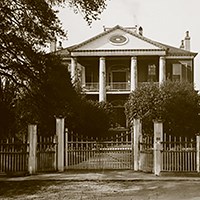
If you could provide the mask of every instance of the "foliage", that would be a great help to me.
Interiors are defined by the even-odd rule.
[[[55,12],[49,4],[44,0],[14,0],[2,0],[0,3],[0,70],[0,75],[3,75],[9,77],[14,81],[21,85],[26,81],[38,79],[38,74],[42,69],[37,66],[41,66],[41,56],[45,53],[41,51],[41,47],[45,45],[46,42],[50,41],[55,34],[61,36],[65,36]]]
[[[56,5],[68,5],[74,8],[74,10],[82,13],[86,21],[91,25],[92,19],[96,20],[105,7],[105,0],[28,0],[0,0],[0,76],[9,78],[9,90],[1,87],[0,96],[1,129],[5,132],[4,129],[10,127],[9,132],[15,124],[20,125],[18,128],[22,133],[27,132],[27,123],[39,123],[41,134],[54,134],[52,131],[55,124],[54,116],[60,115],[65,116],[68,124],[77,124],[71,120],[76,119],[73,109],[80,108],[79,103],[82,103],[79,96],[71,85],[70,78],[67,67],[61,64],[60,60],[52,55],[45,55],[44,49],[45,45],[56,37],[67,37],[62,28],[53,6]],[[90,103],[86,102],[84,106],[87,112],[87,107],[91,112],[96,111],[97,107],[93,108]],[[11,94],[12,98],[8,100],[2,100],[4,94]],[[98,110],[97,115],[102,116]],[[77,110],[76,114],[82,115]],[[97,116],[96,120],[100,120]],[[88,122],[85,119],[84,123]],[[14,131],[17,131],[16,126]],[[16,95],[15,90],[18,92]]]
[[[75,13],[79,12],[83,15],[84,19],[88,22],[89,26],[91,24],[93,20],[95,20],[99,19],[98,17],[103,11],[106,7],[106,3],[104,2],[107,0],[68,0],[67,2],[69,3],[70,7],[73,7],[75,12]]]
[[[17,100],[18,92],[16,85],[8,79],[7,78],[3,78],[3,80],[0,76],[0,137],[2,138],[5,136],[13,136],[15,133],[16,129],[15,110],[15,104]]]
[[[40,81],[31,83],[30,86],[30,90],[25,90],[23,95],[18,104],[18,111],[19,115],[18,118],[21,125],[21,129],[23,126],[26,130],[20,129],[25,132],[26,132],[27,125],[30,123],[37,123],[40,128],[40,135],[51,135],[55,134],[54,129],[55,131],[55,117],[61,116],[65,116],[68,118],[69,115],[71,115],[73,102],[77,97],[76,93],[72,86],[69,73],[66,65],[62,65],[60,59],[51,55],[47,55],[46,59],[43,64],[45,69],[44,73],[40,74]]]
[[[136,89],[130,96],[128,101],[125,106],[126,108],[126,114],[128,118],[130,124],[134,118],[138,118],[142,119],[144,131],[145,135],[146,134],[152,133],[153,129],[152,120],[163,120],[164,124],[164,130],[169,134],[180,136],[187,136],[196,134],[200,129],[199,123],[200,119],[198,113],[200,113],[200,99],[197,93],[194,89],[192,84],[185,82],[172,82],[168,81],[159,88],[158,86],[152,84],[144,85]]]
[[[103,137],[107,136],[108,130],[110,126],[112,114],[112,108],[111,104],[104,102],[100,102],[89,100],[85,98],[81,98],[78,103],[76,108],[73,109],[74,113],[72,122],[73,121],[74,122],[70,128],[69,126],[70,129],[82,135],[87,136],[99,137]]]
[[[51,55],[47,55],[46,59],[43,64],[45,67],[44,73],[39,75],[41,76],[40,81],[32,83],[30,86],[30,90],[25,90],[23,95],[19,101],[18,101],[16,114],[18,112],[17,120],[18,118],[18,124],[20,124],[20,133],[27,133],[27,124],[34,123],[38,124],[39,130],[40,135],[55,135],[55,117],[65,117],[66,127],[75,132],[81,135],[90,136],[102,136],[106,134],[110,124],[111,107],[110,104],[96,102],[88,100],[79,93],[73,88],[67,66],[63,65],[61,61],[58,57]]]
[[[0,3],[0,74],[8,77],[21,86],[26,85],[27,87],[27,82],[32,81],[38,81],[38,75],[43,69],[41,66],[41,61],[44,54],[43,50],[46,44],[56,37],[66,37],[66,35],[62,29],[58,18],[54,9],[53,5],[61,5],[65,3],[67,5],[82,13],[90,25],[92,19],[97,19],[98,14],[100,14],[105,7],[105,0],[41,0],[1,0]]]
[[[167,112],[165,113],[164,124],[165,131],[170,134],[174,134],[174,133],[179,136],[191,136],[191,137],[198,133],[200,130],[200,98],[196,91],[194,89],[193,85],[189,83],[185,82],[176,82],[174,85],[173,82],[167,82],[161,87],[162,92],[166,97],[165,103],[164,105]]]

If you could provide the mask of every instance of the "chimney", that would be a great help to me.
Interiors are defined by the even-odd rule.
[[[142,36],[143,36],[143,28],[140,26],[138,30],[138,34]]]
[[[190,40],[189,31],[186,31],[185,42],[185,50],[190,51]]]
[[[57,43],[56,39],[57,38],[53,39],[50,43],[50,52],[55,52],[57,50],[56,47],[56,41]]]
[[[181,40],[181,43],[180,48],[183,49],[185,48],[184,44],[184,40]]]

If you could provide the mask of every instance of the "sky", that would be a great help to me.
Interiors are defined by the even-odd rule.
[[[108,27],[113,27],[117,25],[124,27],[133,27],[136,25],[143,27],[143,35],[153,40],[179,48],[182,40],[185,36],[186,31],[189,31],[191,39],[191,51],[199,54],[195,58],[194,80],[196,89],[200,91],[200,9],[200,0],[107,0],[107,6],[103,13],[100,16],[100,20],[94,21],[90,27],[80,13],[75,14],[73,10],[67,7],[60,9],[58,14],[64,29],[68,34],[68,39],[63,42],[63,47],[67,47],[84,41],[102,32],[103,32],[103,26]]]

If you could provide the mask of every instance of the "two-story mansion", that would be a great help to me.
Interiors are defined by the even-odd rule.
[[[179,48],[174,47],[154,41],[144,36],[142,27],[122,27],[118,25],[112,28],[104,28],[104,31],[96,36],[79,44],[63,49],[61,48],[56,52],[63,57],[63,61],[67,63],[71,72],[71,77],[73,82],[78,79],[80,82],[83,90],[89,99],[101,101],[110,101],[116,109],[116,117],[117,123],[121,126],[125,126],[124,104],[130,93],[141,84],[152,82],[162,84],[166,79],[193,82],[194,75],[194,59],[197,54],[190,51],[190,40],[189,33],[187,30],[186,35]],[[55,49],[54,44],[50,48]]]

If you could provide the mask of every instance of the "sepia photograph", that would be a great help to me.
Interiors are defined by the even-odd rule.
[[[0,0],[0,200],[175,200],[200,200],[200,33],[200,2],[195,0],[36,0]]]

